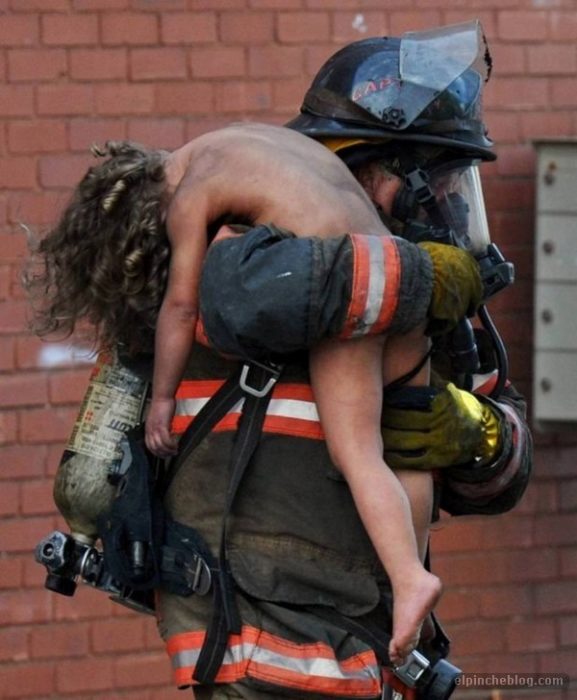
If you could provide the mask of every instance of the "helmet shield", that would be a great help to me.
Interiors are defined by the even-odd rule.
[[[466,117],[480,119],[480,95],[487,70],[484,58],[486,49],[479,22],[474,21],[428,31],[407,33],[401,38],[397,64],[394,71],[390,61],[383,61],[382,53],[376,53],[359,66],[355,79],[354,89],[350,97],[356,105],[363,108],[390,128],[402,130],[415,124],[418,117],[432,104],[438,117],[451,118]],[[471,114],[471,105],[475,112]],[[437,99],[439,104],[433,105]]]

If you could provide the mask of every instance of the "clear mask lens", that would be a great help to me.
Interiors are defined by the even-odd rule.
[[[483,255],[490,243],[489,231],[478,165],[469,163],[459,168],[453,164],[434,171],[430,176],[430,185],[439,205],[439,209],[446,223],[453,230],[459,245],[476,256]]]

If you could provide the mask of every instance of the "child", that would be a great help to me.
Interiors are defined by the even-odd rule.
[[[110,312],[102,308],[97,292],[102,279],[112,279],[134,314],[120,311],[103,332],[109,342],[131,334],[121,324],[141,317],[140,330],[144,333],[158,298],[157,289],[147,309],[141,295],[124,293],[122,275],[131,276],[141,263],[135,232],[138,227],[144,241],[158,247],[165,216],[171,254],[167,285],[156,325],[153,393],[146,428],[147,446],[158,456],[174,455],[177,444],[169,432],[175,404],[174,397],[193,343],[197,314],[197,284],[207,243],[206,227],[226,214],[233,220],[255,223],[273,223],[300,236],[314,235],[324,237],[347,232],[388,235],[367,195],[340,160],[325,147],[297,133],[278,127],[244,124],[204,135],[172,153],[143,152],[135,164],[120,166],[124,154],[120,152],[101,167],[113,169],[117,159],[118,175],[90,191],[93,200],[71,205],[54,237],[57,245],[81,250],[89,245],[84,239],[100,236],[103,228],[110,251],[93,245],[94,267],[83,272],[86,285],[93,290],[90,298],[85,294],[69,312],[69,326],[81,314],[97,324]],[[427,350],[422,332],[417,337],[393,339],[394,357],[388,354],[383,375],[383,337],[374,337],[344,342],[326,341],[310,353],[312,382],[331,457],[345,477],[372,543],[392,582],[394,604],[390,659],[398,664],[416,644],[422,623],[440,596],[440,582],[421,565],[431,511],[432,489],[430,473],[393,474],[384,463],[379,426],[383,383],[416,365]],[[93,208],[88,222],[74,221],[76,209]],[[52,323],[64,327],[55,304],[51,317]],[[99,179],[98,167],[84,181]],[[110,290],[109,303],[122,306]],[[76,228],[76,240],[73,244],[69,235]],[[56,258],[55,246],[45,244]]]

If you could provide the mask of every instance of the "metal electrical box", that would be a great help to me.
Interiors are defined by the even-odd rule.
[[[577,139],[553,139],[534,142],[537,153],[537,187],[534,352],[534,420],[540,423],[577,423]]]

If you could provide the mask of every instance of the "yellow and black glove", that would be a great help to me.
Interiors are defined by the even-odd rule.
[[[441,390],[425,388],[404,387],[385,397],[382,415],[382,430],[385,460],[392,468],[423,469],[450,467],[462,465],[478,460],[482,463],[490,462],[498,452],[500,445],[500,418],[490,405],[480,402],[472,393],[458,389],[453,383],[449,383]]]
[[[479,267],[474,257],[466,251],[450,245],[431,242],[422,242],[417,245],[429,254],[432,260],[434,275],[433,288],[429,312],[430,323],[428,329],[430,334],[444,333],[456,326],[459,321],[467,316],[472,316],[482,302],[483,288]]]

